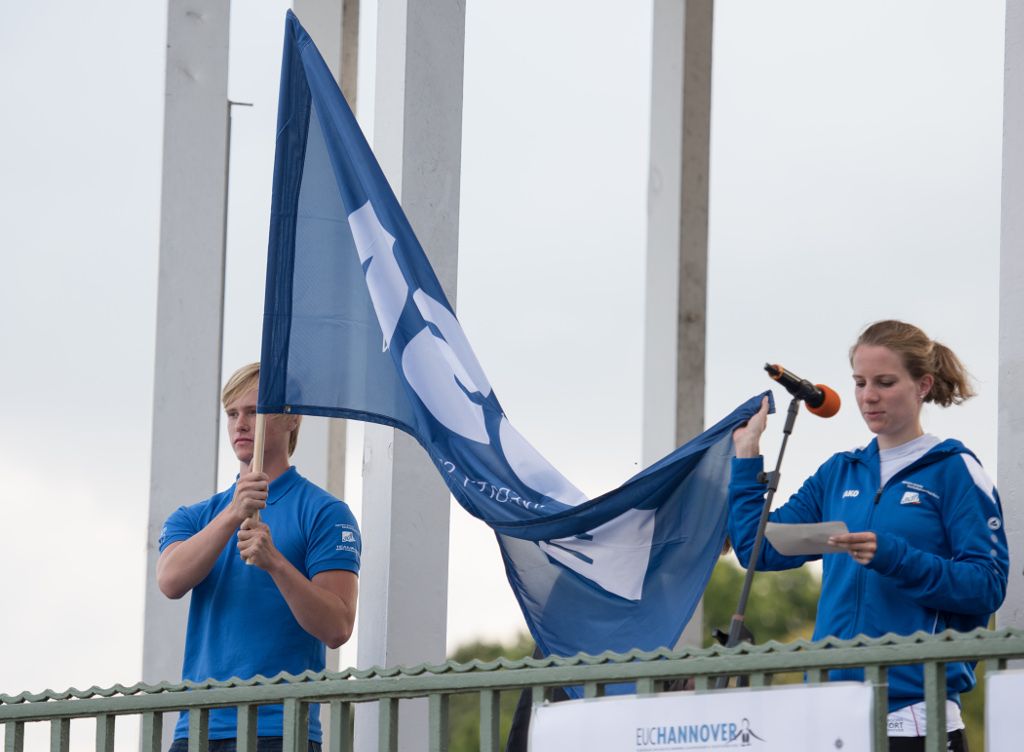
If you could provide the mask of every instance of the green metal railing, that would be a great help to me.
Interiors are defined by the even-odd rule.
[[[663,691],[678,679],[692,679],[695,692],[713,691],[713,680],[720,675],[748,675],[751,686],[768,686],[777,675],[804,672],[810,682],[823,682],[829,669],[863,667],[874,692],[874,749],[886,750],[887,667],[902,664],[924,664],[927,711],[927,751],[945,751],[945,664],[960,661],[990,661],[989,670],[1005,670],[1007,661],[1024,657],[1024,630],[977,631],[966,634],[947,632],[941,634],[806,642],[700,649],[575,656],[568,659],[523,659],[361,670],[279,676],[269,679],[147,684],[32,694],[0,695],[0,721],[5,727],[4,752],[23,752],[26,723],[49,722],[51,752],[68,752],[72,719],[96,719],[96,752],[113,751],[115,722],[119,716],[142,715],[143,752],[159,751],[164,713],[184,710],[189,713],[190,752],[206,752],[209,709],[234,705],[238,710],[238,750],[255,750],[256,710],[259,705],[283,703],[285,750],[305,752],[309,703],[323,703],[330,715],[330,752],[352,750],[352,716],[354,703],[379,702],[379,750],[398,750],[398,718],[401,699],[427,697],[429,709],[429,749],[439,751],[447,747],[449,698],[454,694],[477,693],[480,701],[480,750],[494,752],[499,748],[499,692],[531,688],[535,704],[545,701],[556,686],[583,685],[585,697],[601,697],[605,684],[636,682],[638,695]]]

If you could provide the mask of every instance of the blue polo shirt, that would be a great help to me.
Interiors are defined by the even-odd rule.
[[[208,576],[191,591],[182,677],[187,680],[271,677],[283,671],[294,674],[325,669],[325,645],[299,625],[269,574],[254,566],[245,565],[238,553],[236,536],[231,537]],[[292,467],[270,484],[267,506],[261,513],[261,520],[268,525],[276,548],[307,578],[328,570],[359,571],[361,540],[356,521],[347,505],[305,479]],[[176,541],[186,540],[209,524],[232,501],[235,485],[205,501],[177,509],[166,521],[159,540],[160,552]],[[236,709],[223,708],[210,711],[209,739],[236,738]],[[257,732],[258,736],[282,736],[282,705],[259,707]],[[318,706],[312,705],[309,717],[309,739],[319,742],[322,738]],[[176,726],[175,738],[188,737],[188,715],[183,712]]]

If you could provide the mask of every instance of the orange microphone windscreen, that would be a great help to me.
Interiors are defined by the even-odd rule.
[[[808,407],[809,412],[823,418],[828,418],[834,416],[839,410],[841,406],[841,401],[839,395],[831,388],[823,384],[815,385],[821,390],[824,395],[824,401],[817,407]]]

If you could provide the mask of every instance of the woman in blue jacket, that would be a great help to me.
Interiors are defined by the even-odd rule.
[[[933,634],[949,628],[964,631],[985,625],[1004,599],[1008,574],[1008,553],[998,493],[973,453],[956,440],[942,440],[922,430],[920,412],[925,401],[948,407],[973,396],[964,366],[950,349],[929,339],[919,328],[900,321],[880,321],[866,328],[850,351],[857,406],[874,439],[864,448],[832,455],[770,519],[783,524],[843,520],[851,532],[833,537],[829,542],[848,553],[819,556],[783,556],[765,542],[756,569],[781,571],[823,557],[823,573],[814,638],[909,634],[921,630]],[[730,487],[729,533],[741,562],[747,567],[767,487],[758,477],[764,466],[758,444],[767,420],[767,405],[734,435],[735,450]],[[889,668],[890,751],[922,750],[925,735],[923,669],[916,665]],[[947,665],[947,729],[952,750],[966,750],[958,696],[976,684],[971,663],[952,663]],[[832,671],[832,680],[864,680],[861,670]]]

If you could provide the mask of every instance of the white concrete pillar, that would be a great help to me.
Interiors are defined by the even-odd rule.
[[[143,681],[180,680],[188,600],[170,601],[160,594],[155,581],[158,536],[166,517],[180,505],[200,501],[215,492],[219,433],[224,264],[228,107],[227,103],[229,0],[169,0],[166,81],[154,397],[144,633]],[[167,740],[174,720],[168,715],[163,737]]]
[[[439,1],[381,0],[378,4],[374,150],[451,302],[455,305],[460,187],[465,4]],[[445,660],[449,517],[450,497],[445,485],[420,445],[403,432],[375,425],[365,426],[362,515],[364,550],[360,589],[358,663],[363,667]],[[401,750],[427,749],[427,708],[424,700],[400,703],[399,744]],[[379,712],[375,705],[357,707],[356,743],[359,750],[377,750]]]
[[[335,79],[339,84],[351,108],[355,111],[356,105],[358,62],[358,43],[360,0],[293,0],[293,10],[317,46]]]
[[[342,0],[293,0],[293,11],[313,40],[336,81],[340,78],[342,57]]]
[[[705,326],[707,267],[708,185],[710,122],[711,58],[713,15],[713,0],[655,0],[653,21],[651,131],[645,295],[644,373],[642,459],[646,467],[704,429]],[[680,642],[699,645],[701,638],[702,606],[698,606]]]
[[[1024,237],[1024,0],[1007,0],[1006,7],[1003,154],[1001,221],[999,340],[998,474],[997,485],[1001,494],[1011,566],[1008,593],[1004,604],[997,614],[997,627],[1024,628],[1024,449],[1024,404],[1018,392],[1024,382]]]

